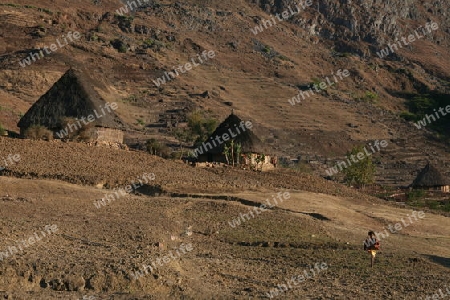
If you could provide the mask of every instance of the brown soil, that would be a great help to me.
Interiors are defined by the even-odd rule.
[[[361,249],[367,230],[383,231],[383,227],[398,222],[413,210],[392,205],[331,182],[312,176],[286,171],[259,173],[229,169],[200,169],[154,157],[144,153],[85,146],[81,144],[24,141],[0,138],[0,153],[23,153],[23,160],[5,171],[22,178],[0,176],[1,251],[40,230],[47,224],[57,224],[59,231],[0,263],[0,292],[12,299],[79,299],[90,294],[98,299],[232,299],[267,298],[267,292],[316,263],[327,263],[327,270],[289,290],[282,297],[288,299],[361,299],[369,293],[376,299],[414,299],[434,293],[449,281],[449,218],[429,212],[425,212],[425,217],[382,241],[382,250],[377,257],[375,269],[369,268],[369,256]],[[140,177],[143,171],[156,173],[155,185],[160,185],[160,194],[148,195],[149,186],[114,201],[98,210],[92,203],[111,191],[91,186],[99,182],[125,184],[127,179]],[[132,279],[131,272],[179,247],[183,243],[192,243],[194,249],[136,281]],[[279,191],[290,191],[291,198],[232,229],[229,222],[264,202]],[[83,186],[64,182],[60,180],[87,184]]]

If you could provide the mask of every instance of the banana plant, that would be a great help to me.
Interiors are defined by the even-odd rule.
[[[224,146],[223,154],[224,154],[228,165],[230,164],[229,161],[230,152],[230,148],[226,143]]]
[[[240,143],[236,143],[236,147],[235,145],[236,151],[236,164],[239,165],[240,163],[240,155],[242,151],[242,145]]]
[[[231,156],[232,166],[234,167],[235,160],[234,159],[234,140],[231,140],[230,144],[231,152]]]

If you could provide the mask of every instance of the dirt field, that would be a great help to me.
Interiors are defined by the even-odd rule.
[[[376,268],[370,269],[368,254],[362,251],[362,242],[368,230],[383,231],[383,227],[400,222],[412,213],[412,209],[398,207],[364,195],[340,185],[307,175],[281,170],[264,174],[226,169],[200,169],[137,152],[91,147],[82,144],[37,142],[0,138],[1,153],[21,153],[22,160],[2,173],[22,177],[0,176],[0,253],[43,231],[46,225],[57,225],[58,230],[0,262],[0,295],[7,295],[7,299],[92,299],[250,299],[269,298],[270,290],[306,272],[311,278],[294,285],[281,295],[271,297],[287,299],[361,299],[370,294],[373,299],[415,299],[435,293],[449,282],[450,218],[428,212],[423,219],[413,219],[409,226],[382,240],[382,250],[377,257]],[[99,183],[126,184],[128,179],[140,177],[144,171],[156,173],[154,185],[144,187],[135,194],[126,195],[98,209],[92,203],[112,191],[94,186]],[[258,214],[254,210],[268,199],[273,204],[273,195],[288,191],[291,197]],[[135,281],[133,274],[155,261],[156,267]],[[313,275],[309,268],[325,263],[328,268]],[[242,214],[250,215],[233,228],[230,224]],[[193,250],[183,253],[179,247],[191,243]],[[160,265],[156,264],[156,258],[165,258]],[[154,194],[155,185],[159,187],[159,195]]]

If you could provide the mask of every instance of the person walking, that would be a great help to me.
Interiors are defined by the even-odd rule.
[[[364,242],[364,250],[369,252],[368,253],[371,255],[371,267],[373,267],[377,251],[380,249],[380,243],[375,234],[373,231],[369,231],[368,234],[368,236]]]

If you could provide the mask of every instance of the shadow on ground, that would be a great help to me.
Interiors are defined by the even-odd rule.
[[[423,255],[432,261],[441,265],[445,267],[450,268],[450,258],[446,258],[438,256],[432,255]]]

